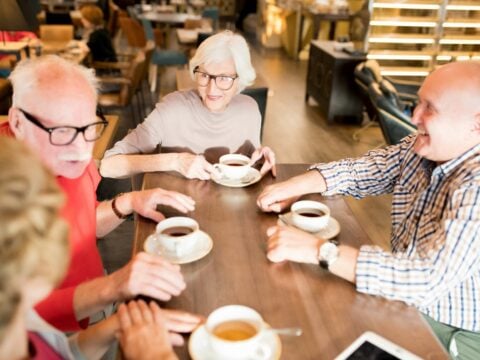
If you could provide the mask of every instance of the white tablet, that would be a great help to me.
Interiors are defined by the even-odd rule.
[[[413,354],[405,349],[373,332],[367,331],[358,338],[347,348],[334,359],[337,360],[387,360],[421,360],[421,358]]]

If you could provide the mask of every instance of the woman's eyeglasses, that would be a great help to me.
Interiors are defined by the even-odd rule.
[[[195,68],[194,72],[196,83],[200,86],[204,87],[208,86],[209,82],[213,79],[217,87],[221,90],[227,90],[231,89],[235,81],[238,77],[238,75],[233,76],[223,75],[211,75],[207,73],[201,71]]]

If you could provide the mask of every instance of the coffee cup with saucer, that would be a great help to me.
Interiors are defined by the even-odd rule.
[[[291,207],[291,211],[284,214],[279,214],[279,222],[280,222],[286,225],[291,225],[325,239],[331,239],[337,236],[340,231],[340,225],[338,221],[331,216],[329,207],[321,202],[305,200],[294,202]]]
[[[158,223],[156,227],[156,236],[160,245],[167,251],[174,254],[178,257],[186,255],[192,251],[198,239],[199,225],[193,218],[178,216],[180,217],[174,217],[168,218]]]
[[[156,255],[160,255],[170,262],[177,264],[186,264],[200,259],[207,255],[211,250],[213,246],[213,242],[210,236],[205,232],[200,230],[197,222],[193,219],[186,217],[172,217],[162,221],[157,225],[155,233],[147,237],[144,243],[144,250],[148,253]]]
[[[210,314],[205,324],[195,330],[190,337],[189,346],[189,352],[193,359],[198,360],[218,360],[222,359],[237,360],[270,360],[279,359],[281,351],[281,344],[277,334],[268,330],[268,326],[263,320],[259,313],[248,307],[240,305],[229,305],[217,309]]]
[[[302,200],[296,202],[291,205],[291,219],[294,225],[299,228],[306,231],[311,232],[317,232],[321,230],[327,226],[330,216],[330,210],[328,206],[320,202],[308,200]]]
[[[238,180],[244,178],[248,173],[251,167],[250,164],[250,158],[244,155],[240,154],[227,154],[220,157],[219,163],[213,165],[216,170],[225,178],[231,180]]]

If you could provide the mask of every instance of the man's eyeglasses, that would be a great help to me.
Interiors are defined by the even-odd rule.
[[[49,127],[51,128],[46,127],[34,116],[24,110],[18,108],[19,111],[22,112],[26,119],[43,130],[49,133],[49,140],[52,145],[62,146],[71,144],[80,132],[82,134],[86,142],[91,142],[100,138],[108,124],[105,118],[101,112],[97,111],[97,118],[99,121],[93,123],[82,127],[65,126]]]
[[[209,83],[212,78],[215,82],[216,86],[221,90],[227,90],[231,89],[235,81],[238,77],[238,75],[233,76],[223,75],[211,75],[207,73],[201,71],[196,68],[194,72],[196,82],[199,86],[206,87]]]

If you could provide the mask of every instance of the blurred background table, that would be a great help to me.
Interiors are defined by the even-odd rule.
[[[277,215],[262,213],[256,206],[256,198],[265,186],[282,181],[306,171],[308,165],[296,164],[279,164],[277,180],[268,176],[258,183],[245,188],[227,188],[212,182],[189,180],[172,173],[150,173],[145,175],[143,185],[145,189],[160,187],[181,192],[191,196],[196,200],[196,209],[187,215],[198,221],[201,229],[210,235],[214,244],[211,253],[194,263],[182,265],[182,270],[188,286],[183,293],[166,304],[167,308],[176,308],[207,315],[216,308],[229,304],[243,304],[258,310],[266,322],[273,327],[285,327],[298,326],[303,329],[303,336],[296,338],[282,338],[282,359],[332,359],[366,330],[374,331],[423,358],[430,359],[448,359],[446,354],[417,310],[402,303],[358,293],[353,285],[323,270],[319,266],[291,263],[273,264],[266,259],[266,229],[277,223]],[[344,200],[340,197],[322,199],[319,195],[310,198],[324,201],[331,209],[332,216],[338,220],[342,230],[337,238],[339,242],[357,247],[371,242]],[[134,244],[134,253],[142,251],[145,238],[154,232],[156,223],[138,216]],[[190,359],[186,345],[176,350],[181,359]],[[168,217],[181,214],[177,211],[164,207],[159,208]]]

